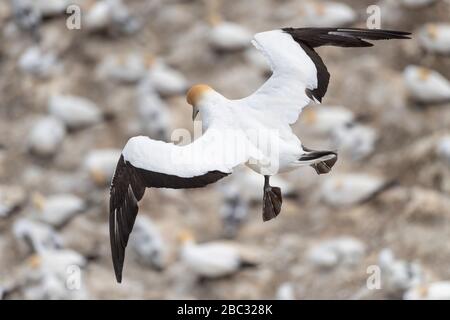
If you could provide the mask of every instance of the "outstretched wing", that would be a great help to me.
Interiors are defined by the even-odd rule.
[[[396,31],[352,28],[285,28],[280,30],[269,31],[256,34],[252,42],[257,49],[261,51],[270,64],[273,74],[257,91],[248,97],[241,100],[253,108],[261,108],[273,114],[281,114],[282,120],[290,124],[295,123],[302,109],[312,100],[320,103],[327,90],[330,77],[328,70],[321,58],[313,48],[328,45],[346,47],[368,47],[374,45],[364,40],[403,39],[408,39],[409,33]]]
[[[208,130],[204,135],[189,145],[181,146],[154,140],[143,136],[131,138],[126,145],[118,162],[112,182],[110,193],[110,237],[112,258],[117,281],[121,282],[125,251],[138,211],[138,203],[142,198],[146,188],[199,188],[215,182],[231,173],[234,167],[247,161],[249,156],[246,148],[238,148],[245,139],[242,135],[229,133],[225,136],[221,134],[214,134],[213,130]]]

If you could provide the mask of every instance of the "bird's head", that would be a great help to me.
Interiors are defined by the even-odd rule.
[[[177,238],[180,243],[184,244],[192,242],[194,242],[195,238],[193,234],[190,230],[183,230],[178,233]]]
[[[187,103],[191,105],[193,107],[193,111],[192,118],[194,120],[198,113],[200,109],[199,108],[201,102],[206,98],[207,98],[210,93],[214,93],[215,92],[210,86],[203,84],[198,84],[193,86],[188,90],[187,95]]]

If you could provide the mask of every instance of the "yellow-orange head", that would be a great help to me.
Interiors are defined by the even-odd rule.
[[[193,86],[192,86],[187,93],[187,103],[193,106],[195,106],[203,95],[207,92],[213,90],[210,86],[203,84],[198,84]]]

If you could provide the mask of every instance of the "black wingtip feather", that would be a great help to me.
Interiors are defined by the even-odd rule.
[[[125,250],[139,210],[138,203],[142,198],[145,192],[145,187],[172,188],[178,189],[183,188],[197,188],[205,186],[227,176],[229,173],[214,171],[207,172],[203,175],[186,178],[146,170],[135,167],[125,160],[122,154],[118,162],[112,182],[110,190],[110,214],[109,218],[110,240],[113,266],[117,282],[121,284],[125,255]]]
[[[326,93],[329,83],[330,75],[326,67],[321,58],[313,48],[328,45],[342,47],[371,47],[375,45],[367,40],[410,39],[411,33],[402,31],[378,29],[348,28],[296,28],[289,27],[281,29],[288,34],[297,42],[308,55],[316,66],[317,72],[317,88],[308,88],[306,91],[307,96],[312,100],[320,102]]]
[[[371,43],[363,40],[378,40],[401,39],[410,39],[411,33],[402,31],[378,29],[348,28],[283,28],[282,30],[288,33],[298,42],[302,42],[313,48],[325,45],[329,45],[345,47],[365,47],[374,46]]]

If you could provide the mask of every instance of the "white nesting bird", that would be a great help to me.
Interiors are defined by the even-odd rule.
[[[50,114],[58,118],[65,123],[68,128],[75,129],[92,125],[102,121],[103,115],[98,106],[93,102],[87,98],[69,95],[54,95],[49,98],[48,109]]]
[[[237,189],[225,185],[222,189],[223,198],[223,202],[219,211],[220,216],[222,221],[224,235],[229,238],[234,237],[237,233],[242,224],[247,218],[249,207],[248,200],[242,197]]]
[[[335,130],[353,123],[355,120],[355,116],[353,112],[341,106],[326,106],[322,105],[315,107],[307,108],[302,115],[301,120],[301,124],[306,128],[317,134],[331,134]]]
[[[160,59],[148,57],[147,64],[149,65],[148,72],[146,76],[152,83],[154,88],[160,95],[164,97],[177,95],[184,94],[188,87],[188,83],[186,79],[182,73],[170,66]]]
[[[88,30],[96,32],[98,31],[117,30],[124,33],[130,34],[138,30],[140,26],[139,22],[133,17],[128,8],[122,0],[101,0],[96,2],[91,1],[89,2],[86,14],[83,16],[84,22]]]
[[[253,204],[258,203],[261,199],[261,190],[265,186],[259,174],[246,167],[236,169],[235,174],[228,179],[219,184],[219,189],[223,196],[223,203],[219,212],[223,223],[225,236],[234,237],[242,223],[246,220],[249,208]],[[275,176],[270,179],[277,187],[281,189],[281,197],[294,198],[298,195],[293,185],[279,176]]]
[[[34,215],[36,219],[55,227],[60,227],[67,222],[77,214],[82,212],[87,208],[85,201],[79,197],[72,194],[57,194],[46,197],[37,193],[33,195],[33,202],[35,209]]]
[[[32,46],[25,51],[20,57],[18,63],[20,69],[27,73],[38,76],[43,77],[47,77],[51,75],[59,66],[59,62],[57,58],[56,54],[50,51],[46,52],[37,46]]]
[[[143,133],[153,139],[167,141],[169,138],[169,130],[171,127],[171,118],[169,110],[167,106],[157,93],[154,87],[153,81],[148,77],[144,77],[139,84],[136,91],[136,105],[137,113],[141,127]]]
[[[46,116],[39,119],[34,123],[28,136],[27,145],[28,148],[31,152],[41,156],[50,156],[55,154],[59,148],[63,141],[66,135],[66,128],[63,122],[57,118],[53,116]]]
[[[276,294],[276,299],[279,300],[295,300],[295,289],[293,284],[288,282],[281,284],[278,288]]]
[[[146,67],[144,59],[141,55],[134,53],[131,53],[123,55],[109,55],[102,59],[97,68],[97,73],[101,78],[106,79],[111,79],[121,83],[136,83],[142,79],[146,72]]]
[[[57,249],[62,248],[63,244],[62,238],[60,236],[52,227],[43,223],[25,218],[21,218],[14,222],[12,229],[15,239],[19,242],[19,247],[28,252],[41,252],[45,250]]]
[[[227,188],[236,190],[242,198],[249,202],[253,202],[260,201],[261,197],[261,190],[264,186],[264,182],[261,178],[259,174],[252,170],[247,167],[243,167],[241,168],[237,168],[235,173],[238,173],[230,177],[230,179],[224,180],[222,184],[219,185],[220,188],[225,189]],[[281,196],[292,197],[296,195],[296,191],[293,184],[279,176],[275,176],[271,178],[271,181],[281,189]]]
[[[219,12],[219,7],[221,1],[215,0],[205,0],[205,4],[208,14],[207,19],[210,26],[207,35],[207,40],[211,48],[219,52],[229,52],[241,50],[249,47],[252,37],[252,33],[246,28],[236,23],[229,21],[224,21]]]
[[[14,20],[17,26],[23,30],[29,31],[36,39],[39,38],[38,30],[41,24],[42,20],[42,14],[40,10],[35,6],[35,1],[31,0],[10,0],[11,5],[14,16]]]
[[[265,55],[274,73],[256,92],[247,97],[237,100],[228,99],[207,85],[195,85],[188,91],[187,101],[193,108],[193,119],[201,112],[203,135],[190,144],[181,146],[154,140],[141,136],[132,138],[127,142],[117,165],[110,192],[110,236],[113,261],[117,281],[121,281],[125,250],[138,210],[138,202],[143,196],[146,188],[200,188],[217,181],[231,174],[235,167],[245,164],[264,177],[263,198],[263,220],[268,221],[276,217],[281,211],[282,197],[280,188],[270,186],[270,177],[279,173],[294,170],[302,166],[312,166],[318,174],[328,173],[338,159],[335,151],[316,151],[305,148],[290,127],[297,119],[304,107],[312,101],[321,101],[327,90],[330,76],[324,63],[314,48],[326,45],[346,47],[368,47],[373,45],[365,40],[406,39],[409,33],[393,31],[344,28],[285,28],[256,34],[252,43]]]
[[[26,299],[87,299],[88,295],[85,286],[82,285],[81,269],[86,265],[86,260],[83,256],[76,252],[71,250],[44,250],[30,257],[27,262],[28,265],[27,280],[30,284],[24,288],[24,295]]]
[[[49,273],[53,274],[58,277],[65,280],[68,274],[67,271],[67,267],[72,266],[77,266],[81,268],[86,265],[86,259],[82,255],[77,252],[72,250],[66,249],[59,250],[47,249],[35,254],[29,258],[29,264],[32,268],[37,270],[44,274]]]
[[[424,48],[428,51],[434,53],[446,55],[450,55],[450,23],[430,23],[423,26],[419,31],[418,38],[421,45]]]
[[[334,267],[340,264],[346,266],[355,266],[364,256],[366,246],[359,240],[352,237],[340,237],[338,238],[326,240],[311,247],[307,254],[308,260],[314,265],[321,268],[329,268]]]
[[[226,242],[211,242],[199,244],[195,243],[193,235],[187,231],[179,235],[182,245],[180,255],[181,260],[192,272],[201,277],[208,278],[218,278],[230,275],[235,273],[247,266],[253,266],[257,264],[258,259],[241,247],[232,243]]]
[[[91,178],[93,182],[99,186],[103,186],[110,182],[114,173],[114,169],[118,159],[120,158],[121,154],[120,150],[116,149],[97,149],[89,152],[86,156],[83,163],[83,168],[87,171]]]
[[[374,152],[375,148],[375,144],[378,138],[377,132],[374,128],[359,124],[350,123],[350,124],[338,127],[332,132],[331,137],[334,144],[339,150],[347,153],[355,160],[359,160],[364,158]]]
[[[343,206],[350,205],[365,201],[384,189],[388,185],[383,178],[367,174],[342,174],[328,177],[323,183],[321,187],[321,195],[325,202],[333,206]]]
[[[136,218],[134,231],[130,238],[130,246],[137,256],[139,262],[140,262],[144,265],[148,266],[157,270],[161,270],[165,267],[166,261],[166,247],[162,237],[157,227],[148,217],[141,216]]]
[[[450,81],[436,71],[423,67],[412,65],[410,65],[405,68],[403,75],[405,85],[408,90],[410,96],[415,100],[421,103],[436,103],[450,101]]]
[[[302,24],[314,27],[342,27],[350,25],[356,21],[357,15],[355,11],[348,4],[337,2],[328,1],[326,2],[306,2],[301,5]]]
[[[236,23],[226,21],[216,18],[213,22],[208,34],[208,41],[211,47],[216,50],[222,52],[242,50],[248,47],[252,38],[252,33],[244,27]]]
[[[437,281],[439,282],[434,282],[427,284],[419,285],[409,290],[404,294],[403,299],[406,300],[450,300],[450,281]]]
[[[411,262],[395,258],[392,250],[386,248],[381,251],[378,258],[380,269],[381,267],[382,278],[381,276],[382,284],[382,288],[390,295],[396,297],[400,297],[408,290],[422,284],[425,279],[425,275],[421,267],[418,263]]]

